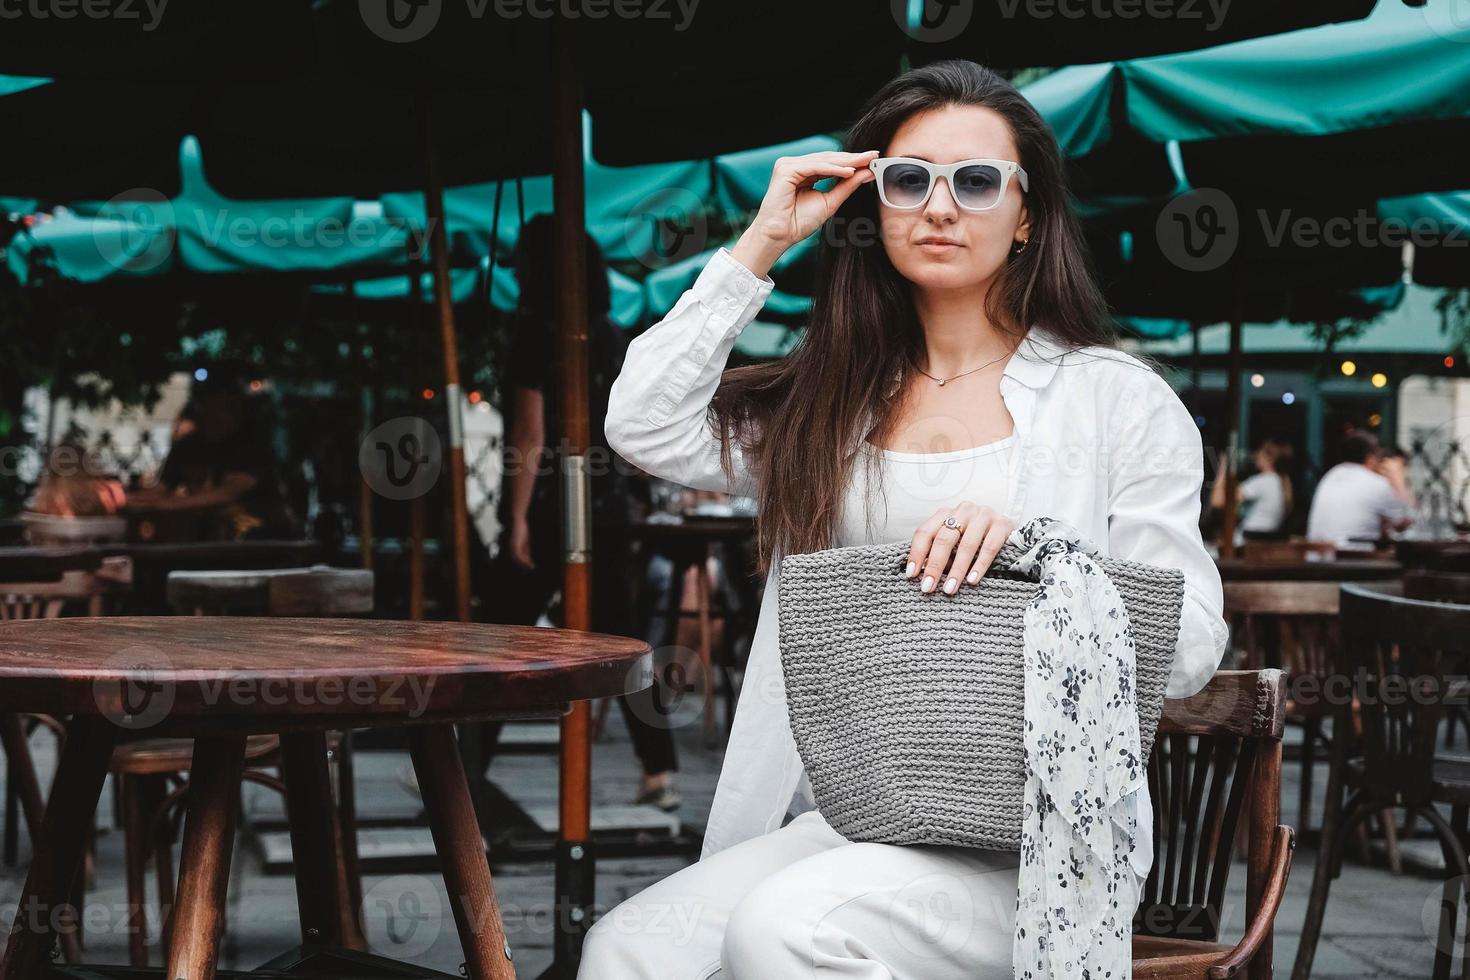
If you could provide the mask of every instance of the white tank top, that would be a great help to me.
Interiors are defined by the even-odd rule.
[[[915,453],[881,449],[864,440],[854,467],[836,530],[834,548],[911,539],[917,527],[942,506],[949,507],[967,500],[1004,512],[1012,481],[1011,460],[1015,433],[1002,439],[976,447],[938,453]],[[878,464],[875,492],[865,511],[865,498],[870,485],[869,462],[875,456]]]

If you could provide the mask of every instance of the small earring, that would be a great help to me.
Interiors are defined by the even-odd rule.
[[[1018,248],[1014,248],[1012,254],[1014,255],[1018,255],[1025,251],[1029,244],[1029,238],[1021,241]]]

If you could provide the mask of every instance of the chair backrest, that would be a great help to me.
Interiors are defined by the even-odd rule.
[[[1470,604],[1470,574],[1433,571],[1414,570],[1405,574],[1403,582],[1403,595],[1413,599],[1464,604]]]
[[[127,530],[127,518],[120,516],[88,517],[62,517],[25,511],[21,516],[28,540],[36,545],[92,545],[117,543],[126,540]]]
[[[132,561],[124,556],[102,558],[96,568],[64,570],[55,580],[31,582],[0,582],[0,621],[59,618],[70,606],[92,616],[102,615],[108,610],[109,600],[124,596],[132,585]]]
[[[1222,925],[1224,901],[1238,828],[1245,820],[1249,844],[1245,921],[1250,921],[1259,906],[1268,875],[1269,850],[1278,824],[1281,753],[1286,685],[1284,672],[1277,669],[1218,671],[1206,687],[1188,699],[1166,700],[1148,768],[1149,787],[1154,815],[1155,858],[1134,922],[1134,934],[1218,942]]]
[[[205,615],[261,615],[291,617],[333,617],[369,614],[374,609],[374,576],[370,570],[314,566],[307,568],[243,570],[176,571],[168,574],[167,593],[170,606],[178,613]]]
[[[1365,789],[1377,798],[1389,798],[1410,807],[1429,803],[1437,733],[1446,705],[1461,697],[1459,681],[1465,655],[1470,653],[1470,605],[1412,598],[1356,584],[1341,585],[1341,667],[1352,687],[1335,700],[1340,724],[1349,724],[1351,707],[1355,701],[1360,712]]]

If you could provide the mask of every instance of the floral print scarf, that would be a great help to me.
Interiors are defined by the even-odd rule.
[[[1131,977],[1132,919],[1153,858],[1152,815],[1140,745],[1135,686],[1135,649],[1127,613],[1115,587],[1094,558],[1101,557],[1095,546],[1064,522],[1038,517],[1013,532],[1008,540],[1024,552],[1009,568],[1039,579],[1039,589],[1024,613],[1024,715],[1025,805],[1022,818],[1021,859],[1013,953],[1016,980],[1120,980]]]

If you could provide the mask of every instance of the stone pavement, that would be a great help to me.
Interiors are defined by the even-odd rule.
[[[1381,864],[1365,868],[1353,852],[1333,890],[1313,977],[1325,978],[1427,977],[1431,969],[1438,884],[1430,869],[1411,865],[1401,877],[1390,874]],[[441,881],[435,873],[368,875],[363,882],[369,938],[377,952],[456,974],[462,960]],[[289,875],[263,873],[259,842],[243,837],[235,854],[222,967],[251,969],[297,941],[294,886]],[[550,963],[552,871],[550,863],[509,866],[496,871],[497,889],[520,977],[534,978]],[[99,823],[97,882],[89,896],[88,961],[126,963],[126,936],[122,933],[124,888],[120,832],[111,829],[111,792],[104,793]],[[594,749],[594,798],[597,805],[625,804],[634,792],[638,770],[619,711],[614,706],[607,715],[606,734]],[[364,750],[357,755],[359,811],[364,815],[412,811],[415,799],[403,782],[405,755]],[[686,801],[678,815],[691,826],[704,826],[722,753],[704,748],[697,724],[678,730],[680,766],[678,786]],[[680,857],[610,859],[599,864],[597,903],[605,909],[685,864]],[[556,792],[554,756],[501,755],[493,763],[490,776],[519,800],[554,801]],[[1316,852],[1300,845],[1278,927],[1276,976],[1288,977],[1305,909]],[[29,851],[23,834],[21,866],[0,869],[0,913],[8,924]],[[1238,864],[1233,871],[1227,934],[1238,935],[1244,867]],[[1288,761],[1283,784],[1284,819],[1295,824],[1296,764]],[[247,787],[246,813],[268,815],[276,804]],[[34,737],[39,769],[48,773],[53,762],[47,736]],[[1417,840],[1406,845],[1411,854],[1436,855],[1438,849]],[[1325,784],[1325,769],[1315,783]]]

